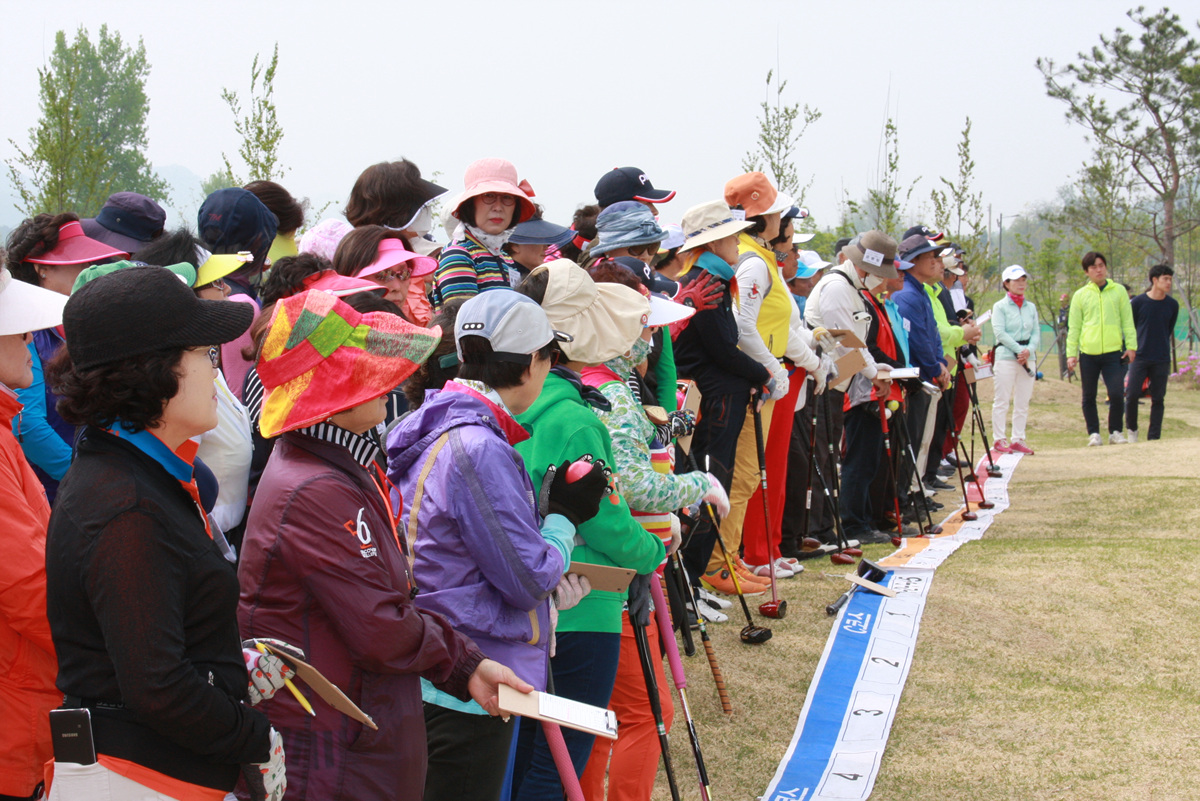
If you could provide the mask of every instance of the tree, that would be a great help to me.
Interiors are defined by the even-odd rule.
[[[242,138],[238,153],[247,168],[246,180],[239,179],[229,159],[223,152],[224,173],[218,171],[210,180],[222,175],[234,178],[234,185],[241,185],[257,180],[273,180],[281,177],[288,171],[279,163],[279,147],[285,134],[278,122],[274,97],[274,83],[278,62],[278,44],[276,42],[271,60],[265,67],[261,66],[258,54],[252,61],[249,108],[243,117],[240,96],[227,88],[222,90],[222,97],[233,114],[235,131]]]
[[[24,213],[75,211],[88,214],[98,211],[112,191],[136,191],[159,200],[168,200],[168,186],[154,171],[145,154],[148,143],[146,120],[149,108],[144,85],[150,69],[141,39],[134,48],[103,24],[97,42],[93,44],[85,28],[79,28],[69,45],[64,31],[58,31],[48,66],[38,70],[41,119],[30,131],[30,144],[27,149],[10,140],[19,156],[5,163],[22,202],[18,209]]]
[[[965,261],[978,269],[986,268],[990,257],[990,249],[984,215],[982,192],[972,192],[975,163],[971,155],[970,135],[972,127],[971,119],[967,116],[960,143],[957,149],[959,160],[957,181],[951,181],[942,176],[939,180],[945,188],[932,190],[931,198],[934,208],[934,224],[946,232],[954,241],[963,248]]]
[[[821,112],[806,105],[802,107],[798,104],[784,105],[782,99],[788,81],[776,81],[774,103],[770,103],[770,92],[774,75],[773,71],[768,71],[766,81],[768,98],[761,103],[761,115],[755,147],[746,153],[742,161],[742,166],[745,172],[762,171],[771,175],[779,191],[792,196],[799,205],[803,205],[807,190],[812,185],[812,178],[806,185],[801,186],[796,168],[792,160],[796,147],[810,125],[820,119]],[[797,132],[796,127],[799,120],[800,126]]]
[[[902,186],[899,175],[898,138],[898,128],[892,118],[888,118],[885,124],[881,150],[883,160],[876,185],[867,192],[867,212],[874,228],[890,235],[894,235],[902,229],[902,223],[909,202],[920,176],[906,188]]]
[[[1165,263],[1175,264],[1175,241],[1200,224],[1200,218],[1178,216],[1177,203],[1181,188],[1200,171],[1200,43],[1188,36],[1178,17],[1165,8],[1149,16],[1141,6],[1127,13],[1137,28],[1133,34],[1118,27],[1112,37],[1100,36],[1100,45],[1078,55],[1079,63],[1060,68],[1049,58],[1039,58],[1036,65],[1043,75],[1048,95],[1067,104],[1066,118],[1086,128],[1098,157],[1109,153],[1132,170],[1135,191],[1147,191],[1155,202],[1148,208],[1148,224],[1140,233],[1154,240]]]

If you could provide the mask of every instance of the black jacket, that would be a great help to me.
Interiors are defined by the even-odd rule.
[[[732,298],[728,282],[720,281],[726,291],[717,307],[696,313],[674,343],[674,354],[677,375],[695,381],[704,398],[744,392],[754,387],[765,385],[771,376],[767,368],[738,348],[738,330],[732,307]],[[697,267],[679,279],[685,286],[706,272]]]
[[[225,560],[208,535],[193,498],[163,466],[130,443],[89,426],[78,445],[77,455],[61,484],[47,534],[47,611],[59,663],[57,686],[68,698],[68,706],[90,706],[97,752],[129,760],[187,782],[228,791],[234,788],[242,763],[265,762],[269,754],[269,726],[266,716],[244,704],[248,681],[237,625],[238,581],[234,566]]]

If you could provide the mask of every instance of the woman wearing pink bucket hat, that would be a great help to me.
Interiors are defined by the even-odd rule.
[[[502,158],[485,158],[472,163],[467,169],[464,181],[465,189],[452,203],[451,216],[459,221],[449,245],[442,251],[435,277],[433,301],[437,308],[452,297],[468,297],[483,291],[513,288],[517,274],[510,257],[501,250],[517,224],[533,217],[537,209],[531,199],[535,194],[527,181],[519,180],[515,166]]]

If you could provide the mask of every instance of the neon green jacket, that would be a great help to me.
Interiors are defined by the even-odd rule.
[[[1102,290],[1091,280],[1073,294],[1069,308],[1067,346],[1067,356],[1076,357],[1081,353],[1095,355],[1137,348],[1137,335],[1128,294],[1123,286],[1109,279]]]
[[[961,326],[952,325],[947,318],[945,309],[939,297],[940,292],[946,291],[939,281],[935,285],[924,284],[924,289],[929,298],[941,340],[943,353],[952,372],[956,364],[955,350],[965,343],[964,333]]]

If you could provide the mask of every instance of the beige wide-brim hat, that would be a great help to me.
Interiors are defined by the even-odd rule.
[[[680,253],[740,232],[752,227],[754,223],[746,221],[741,213],[736,213],[724,202],[719,200],[703,203],[692,207],[684,214],[681,224],[685,237],[685,242],[680,248]]]
[[[634,289],[615,283],[596,283],[586,271],[569,259],[558,259],[539,266],[534,272],[545,270],[548,274],[546,291],[541,305],[554,329],[570,334],[572,341],[559,343],[568,360],[591,365],[600,364],[628,351],[641,334],[649,319],[650,305],[646,298]]]
[[[898,247],[896,241],[891,237],[877,230],[873,230],[865,233],[843,248],[841,252],[858,268],[884,279],[894,279],[899,276],[895,263]]]

